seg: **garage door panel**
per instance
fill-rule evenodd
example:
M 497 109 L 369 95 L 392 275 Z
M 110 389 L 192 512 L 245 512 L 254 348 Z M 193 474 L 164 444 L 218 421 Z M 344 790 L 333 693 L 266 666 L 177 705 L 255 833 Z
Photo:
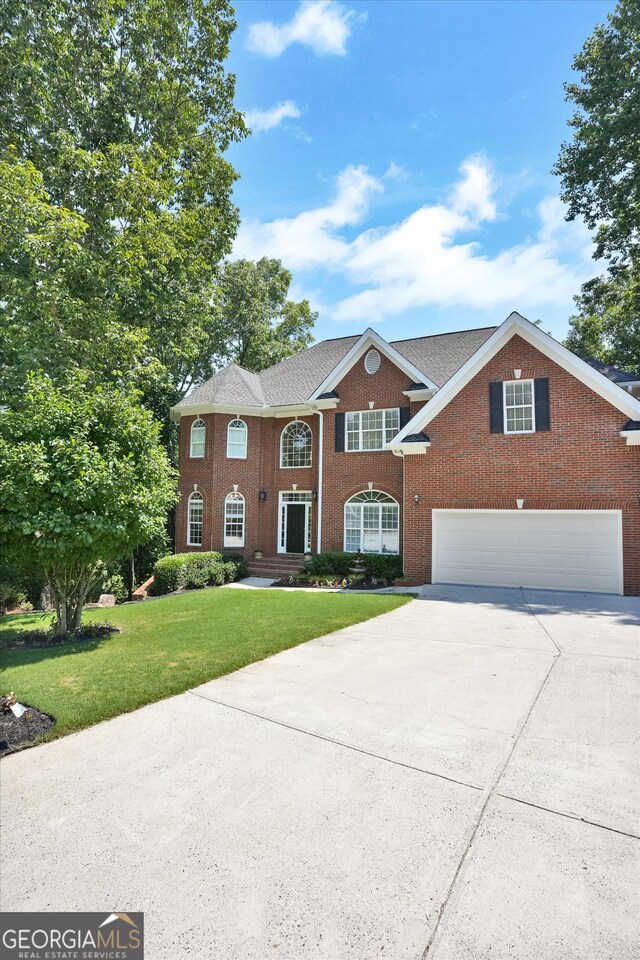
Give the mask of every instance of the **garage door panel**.
M 621 592 L 620 511 L 437 511 L 433 513 L 434 531 L 433 557 L 435 582 L 506 586 L 520 586 L 616 593 Z

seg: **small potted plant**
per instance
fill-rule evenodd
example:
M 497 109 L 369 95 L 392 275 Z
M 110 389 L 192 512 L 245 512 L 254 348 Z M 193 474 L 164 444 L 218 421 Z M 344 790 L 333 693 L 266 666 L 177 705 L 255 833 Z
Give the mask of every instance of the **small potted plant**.
M 261 559 L 263 556 L 263 551 L 261 548 L 257 548 L 254 552 L 254 558 L 257 559 Z
M 311 551 L 307 550 L 304 555 L 305 564 L 306 563 L 307 563 L 312 559 L 312 555 Z

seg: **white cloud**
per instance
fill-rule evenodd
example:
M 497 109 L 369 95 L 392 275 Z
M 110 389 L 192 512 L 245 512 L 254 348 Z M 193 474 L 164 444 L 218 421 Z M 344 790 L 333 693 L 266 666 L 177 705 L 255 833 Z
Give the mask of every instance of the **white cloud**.
M 246 112 L 245 116 L 248 126 L 255 132 L 261 132 L 273 129 L 279 125 L 282 121 L 288 118 L 297 118 L 301 116 L 301 111 L 294 102 L 290 100 L 286 100 L 278 103 L 271 108 L 266 110 L 255 109 Z
M 255 259 L 265 255 L 281 258 L 288 269 L 307 270 L 322 266 L 336 268 L 349 256 L 350 245 L 338 233 L 338 229 L 359 224 L 368 210 L 372 197 L 383 189 L 381 182 L 369 174 L 364 166 L 347 168 L 338 176 L 335 197 L 329 205 L 301 213 L 297 217 L 279 219 L 264 224 L 257 221 L 243 221 L 234 248 L 234 256 Z
M 350 35 L 354 12 L 334 0 L 304 0 L 291 20 L 280 27 L 266 21 L 251 24 L 245 46 L 251 51 L 273 58 L 280 56 L 290 44 L 297 42 L 309 47 L 318 55 L 346 55 L 346 42 Z
M 535 313 L 540 307 L 569 307 L 582 282 L 597 271 L 591 256 L 592 245 L 584 224 L 564 222 L 564 207 L 557 198 L 545 198 L 534 211 L 539 225 L 532 236 L 492 254 L 483 252 L 480 241 L 469 237 L 485 235 L 499 216 L 495 185 L 488 161 L 480 157 L 470 157 L 460 166 L 460 175 L 444 202 L 421 206 L 402 221 L 383 227 L 362 230 L 352 240 L 344 236 L 344 228 L 364 224 L 374 197 L 384 189 L 382 178 L 373 177 L 365 167 L 349 167 L 339 175 L 334 200 L 327 206 L 268 223 L 252 222 L 242 224 L 235 254 L 255 259 L 265 254 L 281 258 L 286 266 L 299 273 L 324 269 L 341 276 L 357 291 L 334 304 L 328 311 L 335 320 L 378 322 L 413 308 L 433 306 L 486 310 L 515 308 Z

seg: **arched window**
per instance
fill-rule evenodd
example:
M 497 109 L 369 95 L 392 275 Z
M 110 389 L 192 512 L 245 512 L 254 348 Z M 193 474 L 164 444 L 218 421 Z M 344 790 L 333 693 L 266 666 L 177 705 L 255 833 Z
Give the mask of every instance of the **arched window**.
M 227 430 L 227 458 L 246 459 L 247 455 L 247 441 L 248 433 L 246 423 L 239 419 L 234 419 L 229 422 Z
M 344 528 L 344 539 L 345 551 L 352 552 L 399 554 L 399 505 L 392 497 L 383 492 L 371 490 L 360 493 L 351 498 L 345 505 Z
M 242 494 L 234 492 L 227 495 L 225 499 L 224 520 L 224 547 L 243 547 L 245 540 L 245 500 Z
M 281 468 L 312 467 L 312 430 L 304 421 L 293 421 L 284 428 L 281 437 Z
M 203 541 L 203 497 L 201 493 L 197 492 L 193 492 L 189 497 L 188 504 L 187 541 L 188 546 L 201 546 Z
M 192 424 L 190 438 L 190 458 L 203 458 L 205 454 L 206 427 L 204 421 L 198 417 Z

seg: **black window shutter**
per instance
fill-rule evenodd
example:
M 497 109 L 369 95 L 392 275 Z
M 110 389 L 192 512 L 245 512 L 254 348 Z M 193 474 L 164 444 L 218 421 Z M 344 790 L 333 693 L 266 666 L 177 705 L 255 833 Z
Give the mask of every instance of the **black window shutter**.
M 335 452 L 344 452 L 345 448 L 345 414 L 338 412 L 335 416 Z
M 548 378 L 535 378 L 534 383 L 535 417 L 535 427 L 536 431 L 550 431 L 550 425 L 549 388 L 549 382 Z
M 489 384 L 490 425 L 490 433 L 504 433 L 503 391 L 503 385 L 502 381 L 494 381 Z
M 400 428 L 402 429 L 408 423 L 411 418 L 411 412 L 410 407 L 401 407 L 399 413 L 400 411 Z

